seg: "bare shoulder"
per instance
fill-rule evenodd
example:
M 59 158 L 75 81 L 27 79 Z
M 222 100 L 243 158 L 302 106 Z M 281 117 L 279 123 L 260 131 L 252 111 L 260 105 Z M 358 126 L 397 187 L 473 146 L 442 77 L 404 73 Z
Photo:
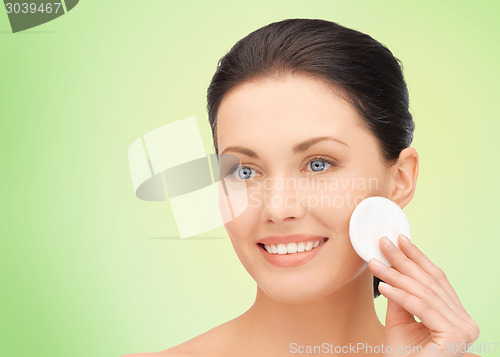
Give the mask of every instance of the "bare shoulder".
M 466 353 L 462 356 L 465 357 L 481 357 L 481 356 L 474 354 L 470 353 Z
M 134 353 L 124 355 L 120 357 L 187 357 L 218 356 L 222 357 L 230 354 L 231 350 L 230 341 L 234 341 L 233 337 L 235 332 L 235 328 L 234 319 L 215 327 L 187 341 L 162 351 L 150 353 Z

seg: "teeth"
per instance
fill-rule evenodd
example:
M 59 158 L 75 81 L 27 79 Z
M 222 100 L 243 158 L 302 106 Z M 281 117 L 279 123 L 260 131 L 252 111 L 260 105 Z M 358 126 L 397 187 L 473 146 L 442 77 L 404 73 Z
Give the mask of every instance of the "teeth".
M 293 243 L 288 243 L 287 246 L 287 253 L 296 253 L 297 251 L 297 243 L 291 242 Z
M 294 242 L 286 244 L 280 244 L 276 245 L 272 244 L 268 244 L 264 245 L 267 252 L 271 254 L 293 254 L 299 252 L 309 251 L 314 248 L 315 248 L 324 243 L 326 239 L 324 238 L 317 241 L 311 241 L 296 243 Z
M 278 254 L 287 254 L 287 249 L 285 244 L 278 244 L 277 247 Z

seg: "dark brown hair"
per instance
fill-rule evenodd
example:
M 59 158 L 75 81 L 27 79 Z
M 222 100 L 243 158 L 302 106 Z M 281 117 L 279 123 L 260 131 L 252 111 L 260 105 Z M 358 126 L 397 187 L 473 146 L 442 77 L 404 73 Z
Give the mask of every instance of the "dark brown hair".
M 207 109 L 216 153 L 218 154 L 217 135 L 217 114 L 221 101 L 229 91 L 244 82 L 266 76 L 277 76 L 291 74 L 305 74 L 325 81 L 341 92 L 346 100 L 353 106 L 363 119 L 363 123 L 377 138 L 384 161 L 388 165 L 394 164 L 402 150 L 411 145 L 415 125 L 409 109 L 409 95 L 402 71 L 402 64 L 388 48 L 368 35 L 327 20 L 295 18 L 272 23 L 252 32 L 240 40 L 219 60 L 216 71 L 207 90 Z M 374 297 L 379 296 L 378 285 L 380 280 L 374 276 Z

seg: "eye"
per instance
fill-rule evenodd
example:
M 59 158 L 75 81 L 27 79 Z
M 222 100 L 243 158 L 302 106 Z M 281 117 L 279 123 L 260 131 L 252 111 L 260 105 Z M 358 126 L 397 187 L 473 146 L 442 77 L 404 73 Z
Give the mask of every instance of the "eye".
M 313 172 L 322 172 L 327 170 L 328 168 L 337 166 L 335 164 L 335 163 L 324 157 L 314 157 L 313 159 L 309 161 L 307 166 L 310 167 Z M 329 165 L 331 166 L 326 166 Z
M 255 170 L 247 166 L 236 165 L 229 170 L 224 176 L 231 179 L 240 180 L 246 180 L 252 177 L 252 172 L 256 172 Z M 325 157 L 315 157 L 309 161 L 307 166 L 311 168 L 313 172 L 323 172 L 327 171 L 331 167 L 338 166 L 333 162 Z
M 231 168 L 227 174 L 227 176 L 229 176 L 232 178 L 236 171 L 237 178 L 235 179 L 244 180 L 248 179 L 251 177 L 252 171 L 256 172 L 251 167 L 237 165 L 232 168 Z

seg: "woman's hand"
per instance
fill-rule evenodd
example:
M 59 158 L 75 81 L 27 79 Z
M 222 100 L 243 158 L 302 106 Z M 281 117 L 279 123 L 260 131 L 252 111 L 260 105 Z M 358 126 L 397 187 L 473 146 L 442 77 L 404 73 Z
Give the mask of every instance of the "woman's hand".
M 369 267 L 372 273 L 386 283 L 380 283 L 379 290 L 388 300 L 386 319 L 386 346 L 391 346 L 393 352 L 385 354 L 389 356 L 414 356 L 425 357 L 458 356 L 471 355 L 466 353 L 469 344 L 474 342 L 479 336 L 479 328 L 466 311 L 442 270 L 435 265 L 412 243 L 404 236 L 400 234 L 398 243 L 399 249 L 386 237 L 380 238 L 380 248 L 392 267 L 387 266 L 375 259 L 370 260 Z M 418 317 L 421 322 L 415 321 L 414 316 Z

